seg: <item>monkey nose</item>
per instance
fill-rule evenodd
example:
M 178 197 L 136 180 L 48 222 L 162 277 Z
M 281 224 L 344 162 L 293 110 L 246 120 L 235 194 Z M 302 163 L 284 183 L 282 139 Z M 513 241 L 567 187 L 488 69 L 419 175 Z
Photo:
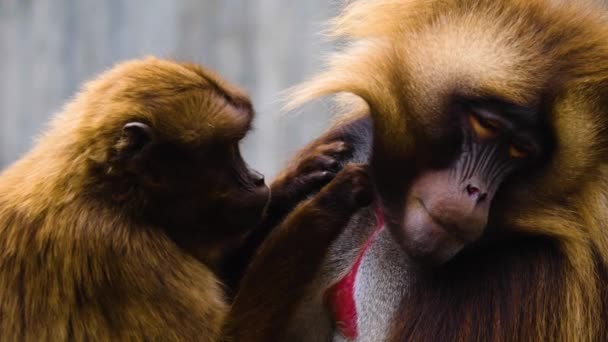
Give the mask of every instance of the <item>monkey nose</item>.
M 484 201 L 487 197 L 487 192 L 482 192 L 479 187 L 478 187 L 474 185 L 470 184 L 466 186 L 466 191 L 469 196 L 473 200 L 477 203 Z
M 250 173 L 252 181 L 255 186 L 261 186 L 265 185 L 265 179 L 264 175 L 259 172 L 255 170 L 250 170 Z

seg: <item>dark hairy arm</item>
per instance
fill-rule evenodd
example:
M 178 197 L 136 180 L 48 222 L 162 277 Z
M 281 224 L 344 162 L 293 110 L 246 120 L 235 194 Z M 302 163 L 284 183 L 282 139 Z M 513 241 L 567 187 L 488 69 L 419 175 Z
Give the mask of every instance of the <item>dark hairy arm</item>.
M 315 196 L 299 204 L 271 234 L 263 243 L 253 259 L 240 285 L 225 327 L 225 338 L 230 341 L 273 341 L 280 340 L 288 320 L 308 285 L 321 265 L 331 244 L 347 225 L 352 215 L 359 209 L 370 204 L 374 195 L 366 166 L 349 164 L 327 185 Z

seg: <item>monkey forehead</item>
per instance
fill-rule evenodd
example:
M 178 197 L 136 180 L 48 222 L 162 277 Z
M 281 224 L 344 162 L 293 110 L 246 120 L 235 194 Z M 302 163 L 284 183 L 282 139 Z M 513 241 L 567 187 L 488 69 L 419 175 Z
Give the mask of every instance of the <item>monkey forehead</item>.
M 522 47 L 522 41 L 516 45 L 510 44 L 511 34 L 486 18 L 469 18 L 470 26 L 456 26 L 448 21 L 466 20 L 462 18 L 446 19 L 440 24 L 430 25 L 427 29 L 406 34 L 403 38 L 403 44 L 397 52 L 403 55 L 404 66 L 413 78 L 403 80 L 408 93 L 412 94 L 415 98 L 431 100 L 441 98 L 446 94 L 457 92 L 461 95 L 474 97 L 480 95 L 497 94 L 513 103 L 525 104 L 534 101 L 534 97 L 544 85 L 544 78 L 537 76 L 546 74 L 552 61 L 542 57 L 535 49 Z M 421 100 L 411 103 L 420 105 L 419 110 L 427 110 L 430 105 Z

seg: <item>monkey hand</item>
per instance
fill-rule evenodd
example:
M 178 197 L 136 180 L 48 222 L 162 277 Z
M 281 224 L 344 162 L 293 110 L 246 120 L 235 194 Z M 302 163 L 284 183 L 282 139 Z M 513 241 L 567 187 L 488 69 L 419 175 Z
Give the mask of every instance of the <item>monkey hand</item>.
M 320 268 L 331 245 L 348 224 L 352 215 L 360 208 L 372 203 L 374 191 L 366 165 L 348 164 L 317 195 L 302 202 L 278 226 L 263 243 L 253 259 L 240 285 L 224 330 L 226 335 L 231 337 L 231 341 L 271 341 L 284 340 L 283 333 L 288 319 L 292 314 Z M 265 303 L 261 311 L 258 298 L 264 298 Z M 286 272 L 285 269 L 297 268 L 298 272 Z
M 301 152 L 292 163 L 271 185 L 272 195 L 269 211 L 269 215 L 282 217 L 288 212 L 292 210 L 297 204 L 309 196 L 314 194 L 334 178 L 336 174 L 341 168 L 343 164 L 350 156 L 352 152 L 352 146 L 349 146 L 346 142 L 339 138 L 334 137 L 331 141 L 324 140 L 312 145 Z
M 343 169 L 329 184 L 325 186 L 313 200 L 317 203 L 318 209 L 335 214 L 342 212 L 349 216 L 357 209 L 370 205 L 373 199 L 373 188 L 367 165 L 359 164 L 347 164 Z
M 313 195 L 334 178 L 344 162 L 350 157 L 353 148 L 339 136 L 334 135 L 330 137 L 322 137 L 300 152 L 271 185 L 271 199 L 263 221 L 253 230 L 242 245 L 226 262 L 223 279 L 228 288 L 235 289 L 251 258 L 259 246 L 267 237 L 300 202 Z M 344 175 L 339 183 L 343 183 L 352 177 Z M 332 188 L 340 185 L 336 184 Z

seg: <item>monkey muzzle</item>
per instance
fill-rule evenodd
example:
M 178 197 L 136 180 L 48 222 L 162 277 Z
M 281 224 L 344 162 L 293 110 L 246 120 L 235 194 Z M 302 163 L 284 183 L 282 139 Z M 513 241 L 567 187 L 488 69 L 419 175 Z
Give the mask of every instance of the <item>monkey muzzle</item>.
M 405 239 L 406 249 L 413 257 L 422 259 L 433 264 L 441 264 L 451 259 L 466 246 L 480 239 L 488 223 L 489 212 L 491 204 L 499 184 L 510 167 L 500 155 L 491 150 L 480 150 L 475 153 L 465 153 L 450 167 L 439 170 L 427 170 L 419 174 L 410 185 L 406 200 L 404 216 L 401 229 Z

